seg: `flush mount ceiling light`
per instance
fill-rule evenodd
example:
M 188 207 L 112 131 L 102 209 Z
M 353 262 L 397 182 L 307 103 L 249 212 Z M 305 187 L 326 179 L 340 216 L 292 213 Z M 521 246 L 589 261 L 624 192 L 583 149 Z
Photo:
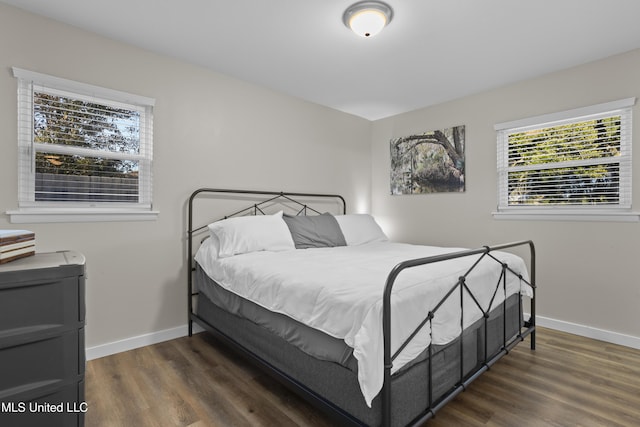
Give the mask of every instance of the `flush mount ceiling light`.
M 362 1 L 352 5 L 344 12 L 343 21 L 345 25 L 361 37 L 372 37 L 381 31 L 391 20 L 393 15 L 393 11 L 391 7 L 385 3 L 378 1 Z

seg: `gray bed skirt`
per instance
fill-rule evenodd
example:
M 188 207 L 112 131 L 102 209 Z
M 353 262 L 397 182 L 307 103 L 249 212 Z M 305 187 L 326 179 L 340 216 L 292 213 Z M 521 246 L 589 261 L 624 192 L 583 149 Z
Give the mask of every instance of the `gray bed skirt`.
M 263 326 L 220 308 L 201 292 L 198 296 L 196 321 L 208 329 L 220 333 L 304 387 L 311 393 L 332 404 L 339 411 L 349 414 L 354 424 L 376 426 L 381 425 L 381 408 L 380 395 L 374 399 L 371 408 L 366 406 L 357 381 L 357 365 L 318 359 Z M 485 325 L 485 319 L 480 320 L 464 331 L 463 335 L 447 345 L 432 347 L 433 397 L 429 397 L 429 350 L 425 351 L 416 361 L 392 376 L 392 426 L 405 426 L 424 413 L 430 402 L 434 405 L 461 381 L 461 376 L 466 377 L 475 371 L 480 364 L 501 350 L 504 341 L 516 336 L 520 331 L 522 321 L 519 295 L 514 295 L 507 299 L 505 319 L 503 304 L 492 311 Z

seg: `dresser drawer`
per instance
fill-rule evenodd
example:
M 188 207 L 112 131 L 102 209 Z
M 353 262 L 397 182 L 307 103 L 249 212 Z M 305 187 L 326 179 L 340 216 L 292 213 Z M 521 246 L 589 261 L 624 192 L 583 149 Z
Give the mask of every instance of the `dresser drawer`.
M 84 375 L 84 349 L 79 347 L 79 343 L 83 342 L 84 329 L 75 330 L 58 336 L 11 347 L 5 348 L 0 352 L 0 400 L 3 401 L 7 398 L 14 395 L 24 396 L 39 388 L 49 388 L 65 381 L 77 381 L 79 375 Z
M 84 414 L 87 408 L 84 398 L 84 383 L 81 381 L 55 390 L 40 394 L 29 400 L 11 401 L 0 399 L 0 426 L 25 427 L 75 427 L 84 425 Z
M 78 322 L 83 321 L 81 307 L 79 277 L 69 277 L 51 281 L 33 283 L 25 282 L 0 287 L 0 338 L 13 330 L 24 328 L 28 330 L 40 326 L 48 327 L 63 326 L 77 327 Z
M 85 296 L 85 259 L 81 254 L 71 251 L 40 253 L 0 265 L 0 427 L 61 426 L 83 426 L 86 407 L 84 396 L 85 353 L 84 344 Z

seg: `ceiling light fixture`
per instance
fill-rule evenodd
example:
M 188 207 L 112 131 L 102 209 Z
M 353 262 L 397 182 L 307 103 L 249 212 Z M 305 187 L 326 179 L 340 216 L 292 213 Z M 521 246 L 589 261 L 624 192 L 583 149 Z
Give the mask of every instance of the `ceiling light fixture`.
M 343 15 L 343 21 L 345 25 L 357 34 L 362 37 L 368 38 L 373 36 L 380 32 L 391 20 L 393 15 L 393 11 L 391 7 L 385 3 L 378 1 L 360 1 L 347 8 Z

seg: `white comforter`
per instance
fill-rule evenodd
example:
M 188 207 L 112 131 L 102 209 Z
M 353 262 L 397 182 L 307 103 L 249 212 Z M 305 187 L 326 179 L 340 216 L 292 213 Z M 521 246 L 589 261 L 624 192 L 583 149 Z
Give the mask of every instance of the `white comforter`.
M 382 296 L 387 274 L 401 261 L 463 250 L 459 248 L 443 248 L 387 242 L 378 242 L 357 246 L 295 250 L 280 252 L 256 252 L 219 259 L 210 256 L 211 248 L 207 239 L 194 257 L 209 276 L 225 288 L 270 310 L 288 315 L 292 318 L 343 340 L 354 349 L 353 353 L 358 362 L 358 378 L 363 395 L 368 406 L 381 389 L 383 382 Z M 401 344 L 477 259 L 478 255 L 412 268 L 401 273 L 395 282 L 392 298 L 392 355 Z M 433 343 L 446 344 L 460 335 L 460 293 L 455 292 L 436 313 L 433 322 Z M 467 278 L 466 283 L 486 311 L 497 285 L 502 266 L 486 257 Z M 428 323 L 395 360 L 393 366 L 395 372 L 422 352 L 431 342 Z M 502 252 L 492 252 L 492 255 L 508 263 L 509 267 L 528 279 L 525 263 L 520 257 Z M 522 290 L 523 295 L 532 296 L 532 289 L 513 274 L 507 274 L 507 296 Z M 465 328 L 481 317 L 481 313 L 465 291 Z M 503 301 L 504 295 L 500 289 L 493 302 L 493 308 Z

